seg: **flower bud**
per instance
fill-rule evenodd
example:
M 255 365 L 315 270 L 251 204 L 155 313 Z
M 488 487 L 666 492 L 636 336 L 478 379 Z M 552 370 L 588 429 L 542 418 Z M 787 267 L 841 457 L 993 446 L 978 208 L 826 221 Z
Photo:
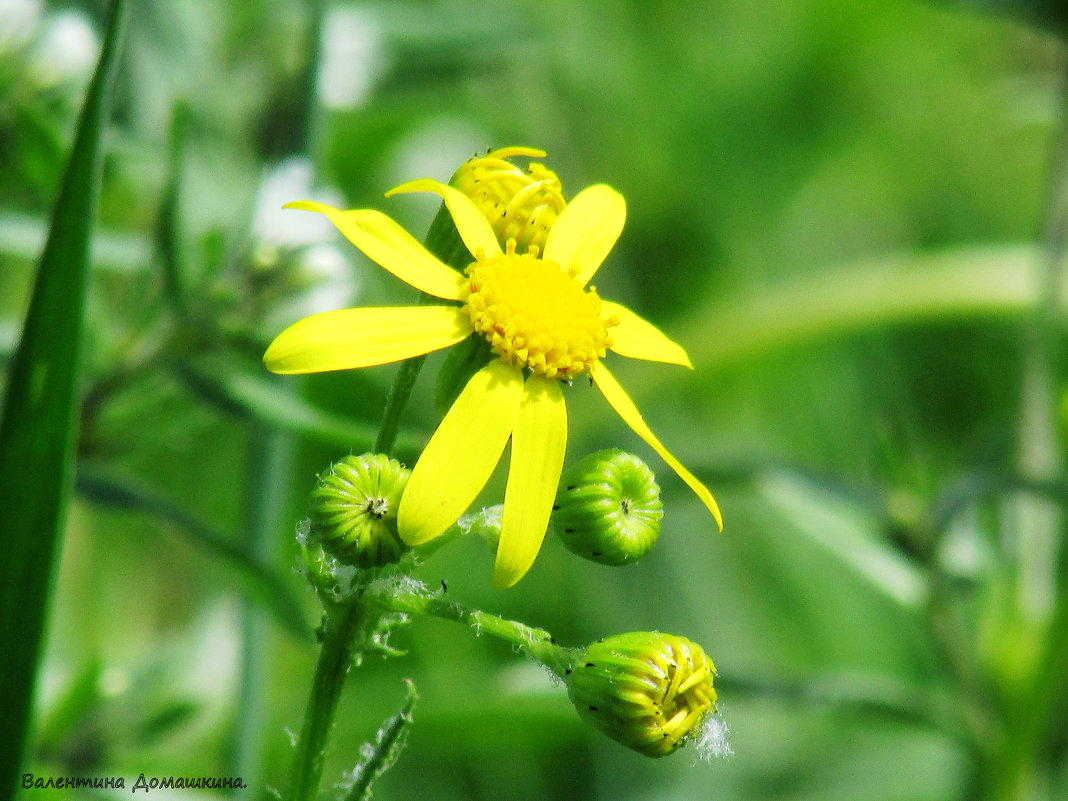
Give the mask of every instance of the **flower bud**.
M 570 699 L 583 719 L 616 741 L 647 756 L 658 757 L 669 755 L 692 737 L 699 737 L 707 715 L 716 711 L 717 694 L 713 686 L 714 666 L 701 647 L 685 638 L 656 632 L 634 632 L 606 638 L 588 646 L 565 677 Z
M 522 147 L 508 147 L 489 152 L 483 156 L 478 156 L 462 164 L 449 183 L 471 198 L 490 222 L 502 247 L 510 239 L 515 240 L 518 251 L 523 252 L 532 248 L 543 249 L 550 228 L 565 206 L 560 180 L 555 173 L 538 163 L 531 162 L 525 172 L 506 159 L 515 156 L 538 158 L 546 156 L 543 151 Z
M 398 561 L 407 548 L 398 535 L 396 521 L 399 502 L 410 473 L 396 461 L 380 454 L 365 454 L 358 456 L 349 455 L 333 465 L 319 480 L 309 499 L 309 539 L 320 542 L 325 553 L 342 563 L 364 569 L 378 567 Z
M 553 528 L 569 550 L 587 559 L 609 565 L 623 565 L 640 559 L 656 544 L 664 511 L 659 495 L 660 489 L 650 468 L 636 456 L 616 449 L 607 449 L 590 454 L 571 467 L 562 478 L 554 506 L 552 518 Z

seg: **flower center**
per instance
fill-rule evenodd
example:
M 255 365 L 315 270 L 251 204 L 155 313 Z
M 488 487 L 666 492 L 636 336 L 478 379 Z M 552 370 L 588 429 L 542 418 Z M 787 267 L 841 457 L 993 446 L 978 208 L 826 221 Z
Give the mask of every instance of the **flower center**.
M 373 497 L 368 499 L 365 506 L 365 510 L 376 519 L 381 519 L 386 516 L 389 510 L 389 503 L 387 499 L 382 497 Z
M 495 352 L 510 362 L 549 378 L 572 379 L 605 355 L 611 342 L 606 329 L 616 321 L 601 319 L 601 301 L 593 287 L 587 290 L 555 262 L 538 259 L 535 251 L 522 255 L 516 254 L 514 241 L 509 240 L 506 253 L 488 258 L 479 257 L 467 269 L 467 294 L 465 306 L 475 330 L 485 337 Z

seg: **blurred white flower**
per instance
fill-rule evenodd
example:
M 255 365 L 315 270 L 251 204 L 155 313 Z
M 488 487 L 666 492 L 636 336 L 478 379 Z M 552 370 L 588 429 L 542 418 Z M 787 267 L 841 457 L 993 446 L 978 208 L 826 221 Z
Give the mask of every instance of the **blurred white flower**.
M 273 331 L 303 317 L 350 305 L 354 302 L 359 286 L 358 273 L 336 246 L 331 244 L 317 244 L 302 250 L 296 262 L 285 267 L 290 271 L 288 279 L 295 289 L 286 299 L 274 305 L 267 314 L 262 323 L 263 329 Z
M 386 167 L 386 180 L 393 184 L 400 184 L 410 179 L 412 175 L 431 176 L 443 181 L 448 181 L 458 165 L 475 155 L 478 148 L 488 146 L 492 139 L 492 133 L 459 116 L 437 116 L 426 120 L 404 139 L 400 143 Z M 427 206 L 437 208 L 437 198 L 425 200 Z
M 357 108 L 367 103 L 377 80 L 386 71 L 387 59 L 380 29 L 372 15 L 367 10 L 348 7 L 337 7 L 329 11 L 323 27 L 323 53 L 317 88 L 321 103 L 327 108 L 344 109 Z
M 348 305 L 354 300 L 358 286 L 357 273 L 338 247 L 337 233 L 330 221 L 321 215 L 311 215 L 283 209 L 284 204 L 294 200 L 312 200 L 337 205 L 343 202 L 339 193 L 314 186 L 314 166 L 307 157 L 288 158 L 268 172 L 262 180 L 253 219 L 256 260 L 262 269 L 271 270 L 276 276 L 275 286 L 282 288 L 283 300 L 273 303 L 262 324 L 271 330 L 305 316 Z
M 41 0 L 0 0 L 0 55 L 18 50 L 29 42 L 33 37 L 40 23 L 41 13 Z
M 33 47 L 30 68 L 35 83 L 42 87 L 55 86 L 85 78 L 90 73 L 98 58 L 100 47 L 99 38 L 85 14 L 73 9 L 59 12 L 49 16 Z
M 294 200 L 313 200 L 338 206 L 343 201 L 338 193 L 314 187 L 314 166 L 307 157 L 300 156 L 287 159 L 269 171 L 262 179 L 253 219 L 253 234 L 261 245 L 281 247 L 295 247 L 334 241 L 335 229 L 331 223 L 320 215 L 303 214 L 282 210 L 283 205 Z

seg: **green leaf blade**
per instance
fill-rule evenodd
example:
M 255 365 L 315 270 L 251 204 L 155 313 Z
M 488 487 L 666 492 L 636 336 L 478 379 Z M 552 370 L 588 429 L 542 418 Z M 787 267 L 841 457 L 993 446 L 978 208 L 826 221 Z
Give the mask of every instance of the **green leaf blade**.
M 73 480 L 78 385 L 89 267 L 89 247 L 95 215 L 102 156 L 101 143 L 125 20 L 125 0 L 113 0 L 99 62 L 86 96 L 67 168 L 60 188 L 20 343 L 11 361 L 0 428 L 0 503 L 5 510 L 6 558 L 0 562 L 0 650 L 7 656 L 0 664 L 0 680 L 7 696 L 8 717 L 0 732 L 0 785 L 5 799 L 13 790 L 26 743 L 37 669 L 55 561 Z

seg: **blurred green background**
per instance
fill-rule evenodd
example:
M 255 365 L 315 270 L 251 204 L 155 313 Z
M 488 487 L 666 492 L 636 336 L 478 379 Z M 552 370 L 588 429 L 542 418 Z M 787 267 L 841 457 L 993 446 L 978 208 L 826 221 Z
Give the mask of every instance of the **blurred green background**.
M 642 563 L 619 570 L 582 562 L 550 541 L 526 579 L 505 593 L 490 585 L 492 556 L 476 542 L 458 542 L 422 566 L 419 576 L 469 604 L 546 629 L 572 646 L 615 632 L 657 628 L 699 641 L 714 659 L 733 754 L 698 763 L 692 749 L 652 762 L 585 728 L 546 673 L 505 646 L 450 623 L 421 619 L 394 636 L 406 657 L 368 660 L 348 678 L 323 786 L 356 764 L 359 746 L 403 703 L 408 676 L 421 694 L 407 751 L 374 788 L 378 799 L 849 799 L 1068 798 L 1067 737 L 1052 731 L 1017 748 L 1015 721 L 1027 704 L 1064 709 L 1063 674 L 1037 686 L 1027 681 L 1060 658 L 1065 604 L 1060 428 L 1061 348 L 1042 347 L 1055 299 L 1042 282 L 1060 286 L 1065 48 L 1058 34 L 1059 4 L 942 4 L 891 0 L 487 2 L 389 2 L 146 0 L 133 3 L 109 127 L 89 307 L 77 485 L 57 574 L 27 770 L 41 776 L 127 776 L 196 776 L 242 776 L 253 799 L 283 787 L 316 656 L 317 601 L 297 575 L 294 531 L 317 471 L 371 441 L 394 367 L 279 380 L 261 368 L 262 349 L 285 325 L 317 309 L 414 302 L 414 291 L 382 272 L 332 231 L 279 206 L 308 196 L 387 211 L 421 238 L 435 210 L 427 198 L 382 198 L 388 188 L 417 176 L 446 180 L 459 163 L 491 144 L 543 147 L 569 198 L 592 182 L 611 183 L 627 197 L 628 225 L 598 280 L 598 290 L 653 320 L 691 352 L 696 371 L 616 360 L 612 366 L 662 440 L 714 490 L 726 517 L 721 536 L 693 496 L 590 390 L 571 390 L 569 462 L 598 447 L 621 446 L 645 456 L 663 481 L 666 516 L 659 546 Z M 99 49 L 104 3 L 0 0 L 0 359 L 14 352 L 75 118 Z M 409 408 L 400 456 L 411 462 L 435 423 L 432 358 Z M 986 772 L 1020 768 L 1027 777 L 996 793 Z

